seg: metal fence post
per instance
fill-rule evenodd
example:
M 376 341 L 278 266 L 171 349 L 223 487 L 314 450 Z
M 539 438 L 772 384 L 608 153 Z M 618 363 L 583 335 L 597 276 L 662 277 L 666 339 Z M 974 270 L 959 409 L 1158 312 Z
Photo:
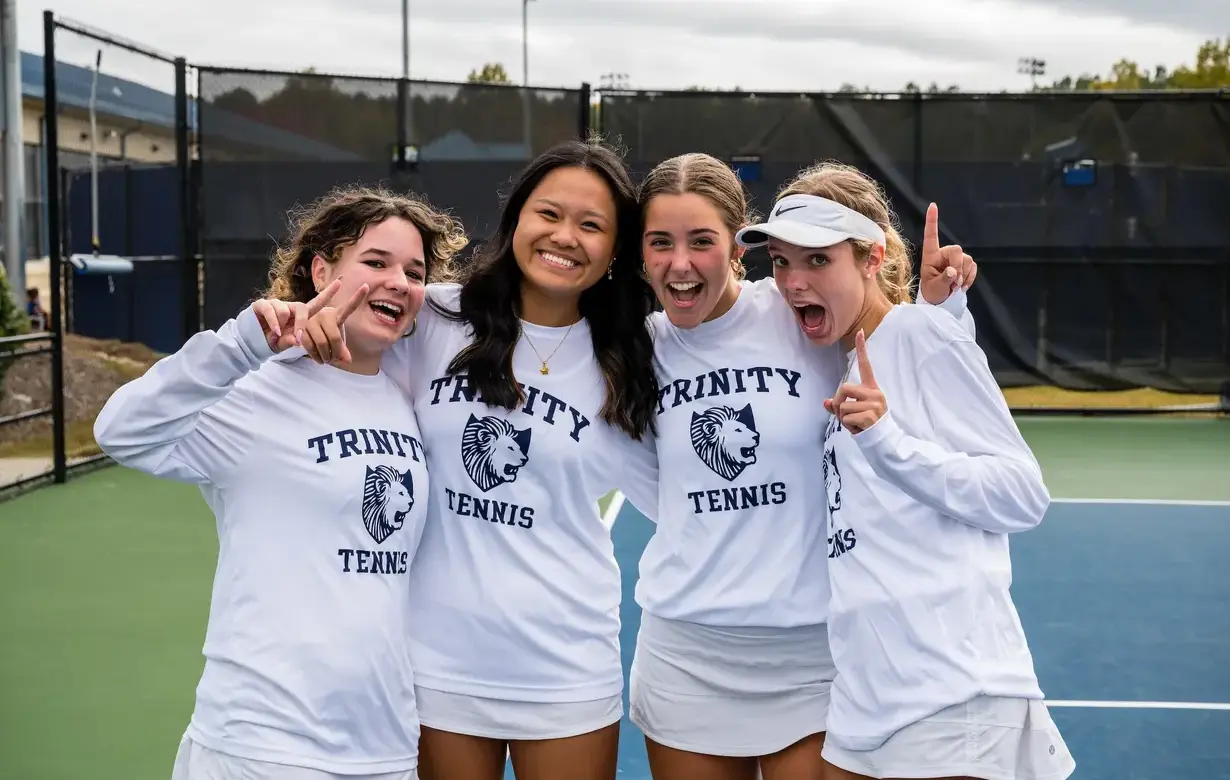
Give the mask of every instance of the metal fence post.
M 582 82 L 579 98 L 578 132 L 580 140 L 585 141 L 591 132 L 591 86 L 589 82 Z
M 913 185 L 916 191 L 921 192 L 922 188 L 924 148 L 923 139 L 924 106 L 922 92 L 917 92 L 914 96 L 914 126 L 913 149 Z
M 67 475 L 63 367 L 64 333 L 62 321 L 62 250 L 60 171 L 58 149 L 58 108 L 55 41 L 56 24 L 53 12 L 48 10 L 44 14 L 44 134 L 47 175 L 44 183 L 48 232 L 49 266 L 49 279 L 51 299 L 52 367 L 53 475 L 54 483 L 65 483 Z
M 195 235 L 195 215 L 191 168 L 191 155 L 187 84 L 187 63 L 183 57 L 175 58 L 175 94 L 174 103 L 175 125 L 176 162 L 179 184 L 179 200 L 181 259 L 181 301 L 185 342 L 197 332 L 200 326 L 199 275 Z
M 397 137 L 394 150 L 393 170 L 397 173 L 405 172 L 406 168 L 408 140 L 408 130 L 407 123 L 410 95 L 410 82 L 405 78 L 400 78 L 397 83 L 397 104 L 396 131 Z

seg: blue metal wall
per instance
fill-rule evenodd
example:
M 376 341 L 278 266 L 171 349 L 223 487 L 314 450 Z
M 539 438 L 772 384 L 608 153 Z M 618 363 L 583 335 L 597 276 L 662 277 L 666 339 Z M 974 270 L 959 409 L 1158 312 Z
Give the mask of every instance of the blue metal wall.
M 134 261 L 131 275 L 82 273 L 72 268 L 71 299 L 72 330 L 80 335 L 142 343 L 160 352 L 173 352 L 182 345 L 181 244 L 179 175 L 174 165 L 109 168 L 98 172 L 99 254 L 126 257 Z M 89 170 L 70 175 L 66 195 L 68 246 L 72 254 L 92 254 L 91 181 Z

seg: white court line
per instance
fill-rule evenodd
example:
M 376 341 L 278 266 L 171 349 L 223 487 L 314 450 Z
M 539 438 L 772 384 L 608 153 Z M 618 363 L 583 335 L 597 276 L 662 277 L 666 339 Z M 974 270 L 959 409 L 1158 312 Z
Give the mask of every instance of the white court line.
M 1230 508 L 1230 500 L 1151 499 L 1129 498 L 1052 498 L 1051 504 L 1126 505 L 1159 506 L 1180 506 Z M 613 524 L 625 500 L 624 495 L 617 490 L 602 519 L 609 529 Z
M 616 491 L 602 517 L 602 521 L 609 530 L 612 527 L 617 518 L 625 500 L 624 496 L 621 492 Z
M 1066 700 L 1044 700 L 1047 707 L 1135 709 L 1201 710 L 1206 711 L 1230 711 L 1230 703 L 1206 702 L 1153 702 L 1131 701 L 1088 701 Z
M 1213 507 L 1230 507 L 1230 501 L 1216 500 L 1151 499 L 1101 498 L 1052 498 L 1051 504 L 1083 504 L 1106 505 L 1124 504 L 1158 506 L 1190 506 Z

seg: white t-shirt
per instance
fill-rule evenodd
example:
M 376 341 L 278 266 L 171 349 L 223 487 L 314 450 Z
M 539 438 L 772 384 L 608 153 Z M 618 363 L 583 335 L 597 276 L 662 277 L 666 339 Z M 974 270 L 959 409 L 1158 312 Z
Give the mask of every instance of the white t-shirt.
M 300 359 L 274 362 L 251 308 L 217 330 L 197 333 L 178 351 L 114 393 L 95 422 L 95 436 L 102 449 L 121 464 L 163 477 L 198 484 L 217 519 L 219 553 L 203 655 L 207 658 L 187 736 L 208 748 L 228 755 L 347 774 L 403 771 L 416 768 L 419 732 L 408 640 L 419 628 L 408 619 L 409 579 L 427 508 L 429 485 L 420 431 L 402 393 L 385 375 L 363 376 Z
M 1023 630 L 1009 593 L 1011 574 L 1008 534 L 1036 527 L 1050 503 L 1039 466 L 1018 430 L 980 348 L 952 318 L 929 306 L 895 306 L 866 341 L 875 381 L 887 398 L 888 413 L 867 430 L 854 436 L 832 418 L 822 467 L 830 514 L 830 642 L 838 672 L 832 690 L 827 739 L 850 750 L 874 749 L 900 728 L 978 695 L 1042 698 Z M 858 362 L 852 350 L 847 361 L 850 382 L 859 382 Z
M 425 304 L 418 317 L 416 332 L 386 354 L 385 368 L 411 395 L 422 429 L 433 481 L 421 553 L 412 573 L 413 659 L 418 684 L 433 690 L 514 701 L 587 701 L 620 694 L 624 683 L 619 648 L 621 581 L 609 531 L 600 518 L 597 500 L 613 489 L 623 490 L 637 507 L 652 514 L 657 484 L 652 435 L 637 442 L 599 418 L 605 387 L 584 319 L 570 329 L 521 324 L 539 354 L 549 356 L 549 374 L 540 374 L 541 361 L 523 334 L 515 348 L 512 367 L 526 398 L 516 411 L 484 405 L 462 376 L 449 376 L 448 364 L 472 340 L 468 325 L 447 319 Z M 428 298 L 456 312 L 461 289 L 458 285 L 428 285 Z
M 739 297 L 726 314 L 691 329 L 676 328 L 662 312 L 652 315 L 659 392 L 657 445 L 660 475 L 657 527 L 642 556 L 635 597 L 644 610 L 659 617 L 716 626 L 791 627 L 825 623 L 829 593 L 826 569 L 824 490 L 814 473 L 829 415 L 822 402 L 833 393 L 841 368 L 838 351 L 811 346 L 771 279 L 743 283 Z
M 652 315 L 659 393 L 657 444 L 660 480 L 657 527 L 642 556 L 635 598 L 643 609 L 659 617 L 716 626 L 779 627 L 815 626 L 826 622 L 830 595 L 826 563 L 829 547 L 824 483 L 815 477 L 830 417 L 822 402 L 833 395 L 845 366 L 840 346 L 816 347 L 805 336 L 771 278 L 743 283 L 739 298 L 726 314 L 691 329 L 676 328 L 662 312 Z M 974 330 L 963 291 L 942 303 L 945 318 L 961 317 L 966 329 Z

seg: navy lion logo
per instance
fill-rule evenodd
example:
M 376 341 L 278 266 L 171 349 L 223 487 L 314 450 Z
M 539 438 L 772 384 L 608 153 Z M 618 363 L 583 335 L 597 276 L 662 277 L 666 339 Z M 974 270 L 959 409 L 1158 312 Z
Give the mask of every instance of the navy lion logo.
M 396 531 L 402 528 L 406 516 L 414 506 L 413 481 L 410 471 L 400 473 L 392 467 L 382 465 L 366 467 L 362 505 L 362 516 L 366 529 L 377 544 L 381 544 Z
M 830 419 L 826 432 L 823 453 L 822 471 L 826 489 L 828 507 L 831 515 L 841 508 L 841 476 L 838 468 L 834 444 L 834 437 L 839 428 L 839 422 L 835 416 Z
M 485 492 L 498 485 L 515 481 L 520 469 L 527 463 L 532 431 L 528 429 L 518 429 L 506 420 L 491 416 L 479 418 L 471 414 L 463 431 L 461 447 L 463 464 L 469 476 L 477 487 Z
M 834 513 L 841 508 L 841 476 L 838 468 L 834 449 L 830 446 L 824 451 L 823 466 L 823 473 L 826 489 L 828 506 L 830 513 Z
M 756 450 L 760 440 L 751 406 L 747 405 L 737 411 L 729 406 L 712 407 L 700 412 L 693 412 L 690 431 L 693 448 L 702 461 L 714 472 L 728 481 L 733 481 L 750 465 L 756 462 Z

